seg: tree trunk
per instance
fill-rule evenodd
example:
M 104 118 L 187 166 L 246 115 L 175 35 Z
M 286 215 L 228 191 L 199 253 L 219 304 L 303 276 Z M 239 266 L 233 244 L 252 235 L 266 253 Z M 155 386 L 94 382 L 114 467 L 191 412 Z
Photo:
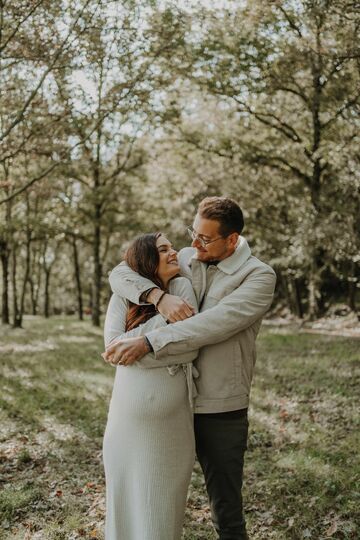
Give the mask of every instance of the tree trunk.
M 17 281 L 16 279 L 17 269 L 16 246 L 14 246 L 12 254 L 12 277 L 13 299 L 13 328 L 22 328 L 22 314 L 19 309 L 17 293 Z
M 93 289 L 93 297 L 92 324 L 98 328 L 100 325 L 100 313 L 101 291 L 102 270 L 101 255 L 101 221 L 102 215 L 101 192 L 101 151 L 102 129 L 102 124 L 100 120 L 96 132 L 97 137 L 96 142 L 96 158 L 93 162 L 93 178 L 94 200 L 94 239 L 93 250 L 94 266 Z M 104 81 L 103 76 L 103 64 L 101 61 L 100 66 L 98 93 L 98 111 L 99 121 L 101 118 L 103 85 Z
M 352 311 L 356 311 L 356 292 L 357 288 L 356 286 L 357 282 L 356 269 L 356 263 L 353 261 L 351 261 L 350 275 L 348 279 L 348 304 L 350 308 Z
M 91 280 L 88 285 L 88 293 L 89 309 L 89 313 L 92 314 L 93 310 L 93 300 L 94 296 L 93 289 L 93 284 Z
M 49 296 L 50 280 L 51 268 L 45 268 L 45 280 L 44 301 L 44 317 L 49 319 L 50 315 L 50 294 Z
M 78 312 L 79 320 L 83 321 L 83 306 L 82 289 L 80 269 L 78 252 L 75 235 L 72 238 L 73 251 L 74 259 L 74 270 L 76 285 L 77 292 L 78 308 Z
M 0 241 L 0 252 L 2 268 L 2 324 L 10 324 L 9 305 L 9 267 L 10 251 L 8 245 L 6 241 Z
M 32 311 L 32 315 L 37 315 L 37 308 L 38 288 L 39 282 L 38 277 L 39 276 L 35 274 L 36 254 L 34 254 L 31 266 L 32 267 L 32 271 L 29 276 L 28 283 L 29 281 L 30 291 L 31 307 Z
M 21 293 L 20 303 L 20 307 L 21 319 L 22 317 L 24 312 L 25 300 L 26 290 L 29 278 L 30 270 L 30 255 L 31 255 L 30 251 L 32 238 L 31 237 L 31 231 L 27 229 L 26 255 L 25 264 L 25 269 Z
M 34 290 L 32 293 L 32 307 L 33 315 L 37 315 L 38 309 L 39 300 L 39 296 L 41 288 L 42 278 L 42 270 L 41 265 L 39 259 L 37 262 L 37 269 L 36 282 L 34 285 Z
M 101 289 L 102 267 L 100 254 L 101 240 L 100 213 L 100 209 L 99 205 L 95 205 L 95 210 L 94 242 L 93 248 L 94 266 L 93 294 L 92 311 L 92 322 L 94 326 L 99 327 L 100 325 L 100 309 Z
M 297 309 L 297 311 L 298 317 L 302 319 L 304 317 L 304 313 L 303 309 L 302 302 L 300 287 L 299 281 L 296 277 L 293 282 L 294 286 L 295 298 Z
M 291 289 L 292 305 L 294 306 L 294 310 L 293 311 L 295 312 L 296 316 L 302 319 L 304 315 L 303 311 L 302 300 L 301 296 L 299 280 L 296 278 L 291 278 Z
M 284 298 L 285 296 L 286 302 L 291 313 L 295 312 L 294 311 L 294 307 L 292 299 L 290 281 L 290 279 L 288 275 L 278 272 L 278 279 L 279 287 L 282 291 Z
M 37 307 L 35 299 L 35 288 L 34 281 L 32 277 L 29 277 L 30 294 L 31 302 L 32 315 L 34 315 L 34 317 L 37 313 Z
M 321 196 L 321 181 L 325 165 L 321 164 L 320 156 L 317 155 L 320 148 L 322 136 L 322 126 L 320 117 L 323 87 L 322 88 L 323 63 L 321 37 L 321 24 L 319 23 L 316 30 L 316 49 L 312 58 L 313 95 L 312 96 L 312 147 L 311 151 L 313 158 L 312 174 L 310 182 L 310 193 L 315 217 L 313 225 L 315 231 L 321 220 L 322 209 Z M 321 289 L 321 275 L 323 264 L 322 256 L 320 255 L 321 247 L 315 245 L 313 250 L 312 257 L 311 266 L 309 274 L 308 299 L 309 303 L 308 310 L 310 319 L 314 319 L 320 316 L 323 305 L 323 301 Z
M 9 267 L 12 243 L 11 241 L 12 237 L 11 232 L 11 211 L 12 207 L 11 202 L 6 203 L 5 218 L 5 222 L 6 228 L 0 242 L 0 253 L 2 268 L 2 324 L 10 324 L 9 294 Z M 9 165 L 7 159 L 3 163 L 5 186 L 4 192 L 7 197 L 9 194 L 9 188 L 7 184 L 9 176 Z
M 318 258 L 314 254 L 311 268 L 309 273 L 308 284 L 308 313 L 310 320 L 313 320 L 320 317 L 323 313 L 324 304 L 321 291 L 321 284 L 322 280 L 321 275 L 321 270 Z

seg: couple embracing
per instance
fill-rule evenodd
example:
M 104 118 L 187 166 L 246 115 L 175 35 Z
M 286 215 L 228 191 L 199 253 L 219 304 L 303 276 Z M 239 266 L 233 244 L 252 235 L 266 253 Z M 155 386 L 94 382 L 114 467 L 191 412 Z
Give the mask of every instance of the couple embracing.
M 104 460 L 106 479 L 106 540 L 180 540 L 189 483 L 196 453 L 204 475 L 214 526 L 220 540 L 243 540 L 248 538 L 243 514 L 242 487 L 244 456 L 247 445 L 249 395 L 256 355 L 255 342 L 263 316 L 272 302 L 276 277 L 272 269 L 253 256 L 245 239 L 241 234 L 244 224 L 242 211 L 236 202 L 226 197 L 209 197 L 200 202 L 190 233 L 192 245 L 177 253 L 163 233 L 145 234 L 135 239 L 127 251 L 124 262 L 117 266 L 109 276 L 113 293 L 105 320 L 105 360 L 117 368 L 104 439 Z

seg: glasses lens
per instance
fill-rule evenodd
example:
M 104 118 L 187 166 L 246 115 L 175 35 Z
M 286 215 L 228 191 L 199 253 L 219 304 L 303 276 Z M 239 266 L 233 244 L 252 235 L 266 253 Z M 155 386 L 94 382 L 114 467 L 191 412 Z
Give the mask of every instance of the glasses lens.
M 188 228 L 187 227 L 187 231 L 190 237 L 193 241 L 195 240 L 199 242 L 202 247 L 206 247 L 206 246 L 208 242 L 207 242 L 196 234 L 192 229 Z

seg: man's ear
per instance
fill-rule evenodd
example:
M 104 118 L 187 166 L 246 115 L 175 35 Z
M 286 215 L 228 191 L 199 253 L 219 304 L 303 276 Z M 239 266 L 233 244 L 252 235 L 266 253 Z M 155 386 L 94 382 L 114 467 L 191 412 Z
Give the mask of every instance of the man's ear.
M 235 248 L 237 244 L 239 238 L 239 234 L 237 232 L 233 232 L 235 233 L 231 233 L 228 237 L 228 240 L 231 248 Z

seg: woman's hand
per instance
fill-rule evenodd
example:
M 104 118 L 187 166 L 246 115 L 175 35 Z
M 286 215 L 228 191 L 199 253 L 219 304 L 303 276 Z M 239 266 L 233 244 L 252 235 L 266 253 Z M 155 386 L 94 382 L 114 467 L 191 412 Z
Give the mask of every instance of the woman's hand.
M 163 291 L 160 289 L 152 289 L 147 296 L 147 301 L 157 306 L 157 311 L 168 321 L 172 323 L 186 319 L 194 315 L 195 312 L 194 307 L 187 302 L 181 297 L 167 293 L 162 297 Z M 159 295 L 161 299 L 159 303 Z
M 139 360 L 149 352 L 149 347 L 146 339 L 142 336 L 139 337 L 129 338 L 120 341 L 112 345 L 110 345 L 102 355 L 103 359 L 108 363 L 112 365 L 120 365 L 129 366 Z

